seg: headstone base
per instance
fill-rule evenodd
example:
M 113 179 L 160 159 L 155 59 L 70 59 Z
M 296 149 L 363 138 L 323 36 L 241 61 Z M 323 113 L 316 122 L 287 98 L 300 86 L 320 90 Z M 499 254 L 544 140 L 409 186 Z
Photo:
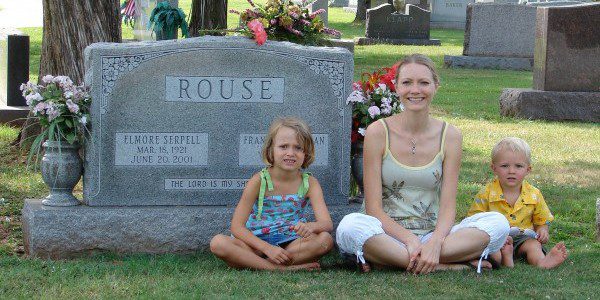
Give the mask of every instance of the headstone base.
M 357 37 L 354 42 L 358 45 L 366 45 L 383 44 L 406 45 L 420 45 L 437 46 L 441 45 L 440 40 L 436 39 L 379 39 L 363 37 Z
M 504 89 L 500 97 L 500 115 L 531 119 L 541 119 L 555 121 L 573 121 L 600 122 L 600 92 L 566 92 L 544 91 L 529 89 Z
M 354 53 L 354 48 L 355 44 L 353 40 L 351 39 L 329 39 L 329 41 L 331 44 L 331 46 L 336 47 L 344 48 L 351 52 L 352 53 Z
M 206 249 L 214 235 L 228 232 L 234 207 L 216 206 L 167 206 L 125 207 L 93 207 L 82 205 L 70 207 L 51 207 L 42 205 L 41 200 L 27 199 L 22 212 L 24 242 L 26 255 L 46 259 L 61 259 L 79 257 L 98 252 L 133 253 L 187 253 Z M 360 210 L 360 205 L 335 205 L 328 207 L 336 227 L 344 215 Z
M 491 57 L 469 56 L 452 56 L 444 55 L 444 65 L 448 68 L 458 68 L 481 69 L 490 69 L 513 70 L 520 70 L 531 71 L 533 67 L 534 58 L 508 57 Z
M 462 22 L 442 21 L 430 21 L 430 28 L 433 29 L 453 29 L 464 30 L 466 25 L 466 22 Z
M 6 124 L 14 126 L 21 126 L 26 120 L 29 111 L 29 107 L 25 106 L 0 106 L 0 124 Z

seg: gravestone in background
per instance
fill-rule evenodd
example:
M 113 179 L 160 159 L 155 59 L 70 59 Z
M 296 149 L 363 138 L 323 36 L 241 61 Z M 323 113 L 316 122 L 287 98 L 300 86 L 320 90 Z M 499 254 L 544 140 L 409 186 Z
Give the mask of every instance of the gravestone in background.
M 541 7 L 537 9 L 533 85 L 533 89 L 505 89 L 500 98 L 501 115 L 535 119 L 558 120 L 574 120 L 594 122 L 600 122 L 600 63 L 600 13 L 600 3 L 572 6 L 550 7 Z
M 336 221 L 357 207 L 348 207 L 351 111 L 345 100 L 350 91 L 353 77 L 353 61 L 351 52 L 341 48 L 307 47 L 285 42 L 270 41 L 261 46 L 244 37 L 206 37 L 174 41 L 120 44 L 96 43 L 86 49 L 86 81 L 92 88 L 92 134 L 86 148 L 83 207 L 51 208 L 40 206 L 39 200 L 27 200 L 24 210 L 25 236 L 28 254 L 44 257 L 70 256 L 92 249 L 103 249 L 120 252 L 162 252 L 191 251 L 207 246 L 212 236 L 228 229 L 232 211 L 248 179 L 264 166 L 260 156 L 263 139 L 271 122 L 279 116 L 293 115 L 304 119 L 311 127 L 316 146 L 316 160 L 308 169 L 320 181 L 328 207 Z
M 466 22 L 466 16 L 467 4 L 476 2 L 474 0 L 431 0 L 431 28 L 458 29 L 464 29 Z
M 349 3 L 349 0 L 330 0 L 329 2 L 329 6 L 332 7 L 347 7 Z
M 348 2 L 347 6 L 343 7 L 343 9 L 345 12 L 349 12 L 356 13 L 358 2 L 363 0 L 348 0 Z
M 13 125 L 21 125 L 25 120 L 29 109 L 20 89 L 20 85 L 29 80 L 29 36 L 23 35 L 12 34 L 0 37 L 0 123 L 7 123 Z
M 309 11 L 312 12 L 316 11 L 320 9 L 324 9 L 326 11 L 323 13 L 319 14 L 319 16 L 326 26 L 328 26 L 328 0 L 318 0 L 309 5 Z
M 155 40 L 155 37 L 152 31 L 152 29 L 148 29 L 149 20 L 152 10 L 156 7 L 157 3 L 165 1 L 166 0 L 134 0 L 136 9 L 135 18 L 135 23 L 133 32 L 134 34 L 134 39 L 139 41 L 148 40 Z M 178 8 L 178 0 L 167 0 L 172 7 Z
M 419 7 L 423 9 L 431 11 L 431 5 L 430 0 L 406 0 L 405 3 L 406 4 L 411 4 Z
M 410 4 L 406 5 L 406 13 L 404 14 L 395 11 L 393 5 L 389 4 L 384 4 L 372 9 L 367 10 L 366 33 L 366 37 L 357 39 L 357 44 L 371 44 L 384 43 L 395 44 L 418 45 L 440 45 L 440 41 L 435 39 L 430 39 L 429 20 L 430 12 Z

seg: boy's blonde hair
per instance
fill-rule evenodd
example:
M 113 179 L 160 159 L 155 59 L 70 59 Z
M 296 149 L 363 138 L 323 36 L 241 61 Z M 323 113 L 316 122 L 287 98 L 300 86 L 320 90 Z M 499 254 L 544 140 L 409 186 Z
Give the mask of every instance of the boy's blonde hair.
M 274 162 L 273 151 L 273 142 L 278 130 L 282 127 L 287 127 L 296 131 L 298 141 L 303 148 L 305 156 L 302 164 L 302 168 L 305 169 L 314 161 L 315 155 L 314 141 L 313 141 L 310 129 L 306 122 L 296 117 L 283 117 L 275 120 L 270 126 L 269 131 L 263 144 L 262 153 L 262 159 L 267 165 L 272 166 Z
M 492 150 L 492 163 L 495 163 L 498 155 L 501 151 L 509 150 L 513 152 L 522 153 L 526 158 L 527 164 L 531 166 L 531 149 L 529 145 L 522 139 L 515 137 L 506 137 L 501 140 L 496 144 Z

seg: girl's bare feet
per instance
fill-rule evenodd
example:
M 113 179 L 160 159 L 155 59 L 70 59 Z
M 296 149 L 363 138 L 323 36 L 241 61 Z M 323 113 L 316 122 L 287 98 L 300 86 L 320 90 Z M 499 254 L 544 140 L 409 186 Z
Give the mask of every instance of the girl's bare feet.
M 554 246 L 546 256 L 538 262 L 538 267 L 546 269 L 549 269 L 557 267 L 565 261 L 568 255 L 566 247 L 564 243 L 560 242 Z
M 514 267 L 513 254 L 513 249 L 514 249 L 512 237 L 508 236 L 506 241 L 500 251 L 502 256 L 501 263 L 502 265 L 510 268 Z
M 308 263 L 296 265 L 282 266 L 278 266 L 277 270 L 282 271 L 317 271 L 321 270 L 320 265 L 318 262 L 310 262 L 312 263 Z

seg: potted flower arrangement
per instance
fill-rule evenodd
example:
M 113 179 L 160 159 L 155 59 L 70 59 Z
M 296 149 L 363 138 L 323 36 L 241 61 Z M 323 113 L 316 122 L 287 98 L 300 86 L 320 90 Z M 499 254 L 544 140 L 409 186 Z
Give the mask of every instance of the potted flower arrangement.
M 360 80 L 353 83 L 353 90 L 347 99 L 347 104 L 352 105 L 352 130 L 351 134 L 352 152 L 352 157 L 351 166 L 353 175 L 361 192 L 362 190 L 362 152 L 364 137 L 367 126 L 377 120 L 394 114 L 402 111 L 403 107 L 395 91 L 395 80 L 397 65 L 392 66 L 377 70 L 372 73 L 363 73 Z
M 79 201 L 72 195 L 72 190 L 79 180 L 83 169 L 81 159 L 78 152 L 79 147 L 85 142 L 91 102 L 91 98 L 86 87 L 82 85 L 78 86 L 73 84 L 72 80 L 66 76 L 57 76 L 47 75 L 42 78 L 41 86 L 31 82 L 22 84 L 20 88 L 33 115 L 38 120 L 42 130 L 40 134 L 36 136 L 31 146 L 28 159 L 30 163 L 33 157 L 39 157 L 42 147 L 46 149 L 41 162 L 42 179 L 50 187 L 50 194 L 41 202 L 45 205 L 58 206 L 67 206 L 78 205 Z
M 148 28 L 151 28 L 156 35 L 156 40 L 176 39 L 178 30 L 180 28 L 184 37 L 187 37 L 189 32 L 185 14 L 180 8 L 174 8 L 166 1 L 164 1 L 157 4 L 157 5 L 152 11 L 149 20 Z
M 320 9 L 312 13 L 309 12 L 308 6 L 317 0 L 299 0 L 295 1 L 285 0 L 268 0 L 266 5 L 255 4 L 250 0 L 248 1 L 252 7 L 241 12 L 234 10 L 229 11 L 233 13 L 239 14 L 241 26 L 238 30 L 256 40 L 257 44 L 261 45 L 265 43 L 267 37 L 274 40 L 288 41 L 305 45 L 321 45 L 326 44 L 326 35 L 341 37 L 341 32 L 324 26 L 323 22 L 318 15 L 325 11 Z

